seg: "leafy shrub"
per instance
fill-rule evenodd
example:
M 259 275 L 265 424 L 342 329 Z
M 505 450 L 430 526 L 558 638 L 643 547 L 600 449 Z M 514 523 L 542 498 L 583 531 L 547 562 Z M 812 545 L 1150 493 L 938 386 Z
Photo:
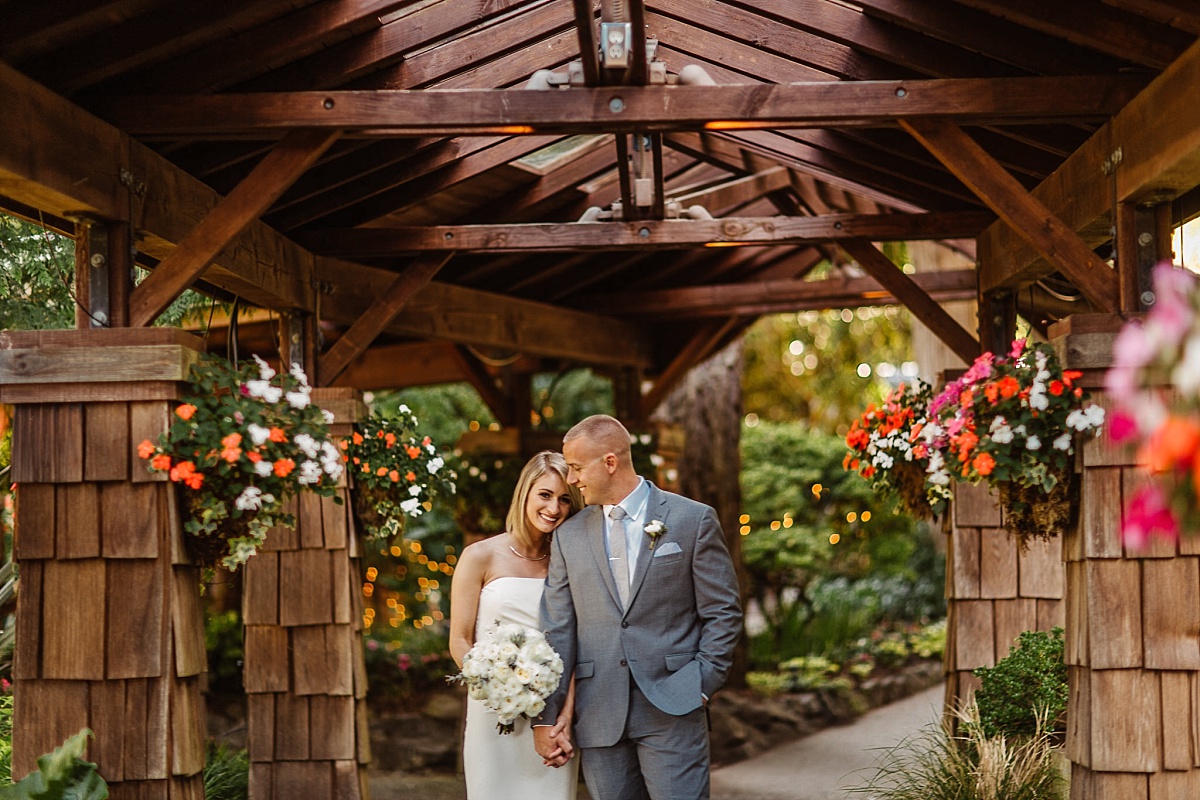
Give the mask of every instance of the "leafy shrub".
M 944 653 L 947 639 L 947 621 L 943 619 L 924 626 L 918 631 L 911 635 L 909 643 L 913 653 L 919 657 L 925 659 L 942 657 Z
M 7 786 L 11 781 L 11 767 L 13 724 L 12 720 L 13 710 L 13 697 L 9 695 L 0 695 L 0 787 Z
M 911 652 L 908 644 L 903 636 L 898 634 L 888 634 L 873 644 L 873 652 L 878 663 L 886 667 L 895 668 L 901 666 L 907 662 Z
M 240 615 L 236 609 L 222 612 L 217 612 L 206 615 L 205 624 L 205 642 L 208 656 L 209 684 L 210 691 L 238 693 L 242 691 L 242 682 L 244 651 L 243 627 Z
M 249 762 L 247 750 L 232 748 L 226 744 L 209 741 L 207 749 L 204 773 L 204 792 L 205 800 L 244 800 L 248 799 Z
M 973 672 L 983 683 L 976 695 L 983 732 L 990 737 L 1000 736 L 1035 735 L 1040 728 L 1039 717 L 1046 718 L 1048 732 L 1055 733 L 1065 731 L 1065 714 L 1068 696 L 1068 676 L 1063 657 L 1063 628 L 1057 627 L 1050 632 L 1030 631 L 1021 633 L 1017 645 L 992 668 L 982 667 Z
M 82 759 L 92 732 L 86 728 L 68 738 L 62 745 L 51 753 L 37 759 L 38 769 L 25 777 L 18 783 L 5 789 L 3 797 L 15 800 L 104 800 L 109 796 L 107 784 L 96 771 L 96 764 Z
M 1003 736 L 989 737 L 980 723 L 980 710 L 972 703 L 958 713 L 962 735 L 954 737 L 948 725 L 933 725 L 917 736 L 908 738 L 884 753 L 866 785 L 850 790 L 866 795 L 872 800 L 1054 800 L 1063 796 L 1063 778 L 1054 759 L 1055 739 L 1044 727 L 1035 724 L 1033 734 L 1011 742 Z

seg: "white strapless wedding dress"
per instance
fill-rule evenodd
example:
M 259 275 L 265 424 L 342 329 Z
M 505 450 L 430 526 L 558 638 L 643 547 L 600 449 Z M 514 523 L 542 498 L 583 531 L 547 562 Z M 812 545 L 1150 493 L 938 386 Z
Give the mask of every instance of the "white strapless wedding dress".
M 523 718 L 516 719 L 513 733 L 504 736 L 497 731 L 498 715 L 478 701 L 468 698 L 464 743 L 464 764 L 468 800 L 511 800 L 518 797 L 527 800 L 575 800 L 578 781 L 578 754 L 559 769 L 545 766 L 535 750 L 530 720 Z M 533 629 L 539 629 L 539 609 L 544 582 L 541 578 L 501 577 L 490 582 L 481 589 L 477 613 L 476 638 L 481 637 L 494 622 L 520 624 Z

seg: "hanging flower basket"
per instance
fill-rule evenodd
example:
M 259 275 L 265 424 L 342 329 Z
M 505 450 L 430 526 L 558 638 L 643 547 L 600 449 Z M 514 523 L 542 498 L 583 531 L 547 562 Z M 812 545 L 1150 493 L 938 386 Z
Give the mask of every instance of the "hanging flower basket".
M 284 502 L 299 491 L 313 491 L 324 496 L 333 496 L 344 468 L 338 449 L 329 439 L 329 415 L 310 403 L 310 388 L 300 368 L 279 375 L 257 356 L 254 363 L 235 365 L 222 359 L 206 358 L 193 368 L 184 402 L 175 409 L 175 421 L 157 443 L 147 440 L 138 445 L 139 456 L 149 461 L 149 470 L 166 473 L 171 481 L 180 486 L 188 516 L 184 523 L 189 551 L 197 565 L 235 570 L 259 549 L 271 527 L 295 525 L 294 515 L 284 512 Z
M 1039 486 L 1022 485 L 1015 482 L 1005 482 L 997 485 L 999 501 L 1003 511 L 1006 526 L 1017 534 L 1023 547 L 1027 547 L 1029 540 L 1035 538 L 1047 540 L 1064 534 L 1077 520 L 1078 504 L 1072 499 L 1078 497 L 1078 475 L 1069 469 L 1056 477 L 1054 487 L 1047 492 Z
M 352 506 L 361 528 L 369 539 L 383 539 L 404 533 L 406 518 L 423 516 L 431 507 L 433 499 L 440 494 L 454 495 L 456 474 L 445 465 L 445 459 L 429 437 L 419 434 L 417 418 L 406 405 L 401 405 L 394 415 L 371 417 L 357 425 L 352 435 L 339 441 L 338 447 L 353 479 Z
M 902 384 L 890 394 L 879 407 L 871 405 L 853 422 L 845 440 L 848 451 L 842 466 L 871 481 L 876 490 L 897 496 L 909 513 L 918 518 L 928 518 L 941 514 L 950 498 L 949 479 L 937 482 L 931 480 L 931 459 L 939 456 L 920 435 L 927 424 L 928 408 L 932 393 L 929 385 L 918 380 L 909 385 Z

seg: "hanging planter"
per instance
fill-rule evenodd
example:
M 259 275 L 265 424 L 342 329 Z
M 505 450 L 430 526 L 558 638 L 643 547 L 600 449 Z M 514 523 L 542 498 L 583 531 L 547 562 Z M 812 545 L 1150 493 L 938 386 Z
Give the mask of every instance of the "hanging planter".
M 295 527 L 294 515 L 284 512 L 285 501 L 299 491 L 314 491 L 324 496 L 333 496 L 344 466 L 339 451 L 329 439 L 329 415 L 310 403 L 310 388 L 300 368 L 279 375 L 257 356 L 255 362 L 236 365 L 222 359 L 206 358 L 192 368 L 191 379 L 183 403 L 174 410 L 175 421 L 157 443 L 145 439 L 138 447 L 139 456 L 149 461 L 149 470 L 165 473 L 180 489 L 188 515 L 184 523 L 185 541 L 195 563 L 206 568 L 221 566 L 234 571 L 258 551 L 271 527 Z
M 429 437 L 419 434 L 417 418 L 406 405 L 401 405 L 395 415 L 387 417 L 373 416 L 358 424 L 351 436 L 340 440 L 338 448 L 353 480 L 352 507 L 360 525 L 369 539 L 383 539 L 403 534 L 406 519 L 418 517 L 429 511 L 437 494 L 455 494 L 455 472 L 446 467 L 445 460 Z

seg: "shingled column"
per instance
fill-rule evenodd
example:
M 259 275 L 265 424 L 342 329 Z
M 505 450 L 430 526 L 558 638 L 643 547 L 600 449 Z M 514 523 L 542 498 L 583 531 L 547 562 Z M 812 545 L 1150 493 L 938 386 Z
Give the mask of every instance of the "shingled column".
M 96 733 L 87 756 L 97 763 L 114 799 L 202 800 L 205 751 L 204 711 L 199 682 L 206 663 L 197 569 L 187 561 L 174 485 L 149 472 L 136 454 L 136 443 L 164 432 L 189 370 L 203 344 L 196 338 L 168 329 L 100 329 L 0 334 L 0 402 L 15 404 L 12 479 L 18 483 L 14 552 L 20 575 L 13 674 L 15 699 L 12 774 L 17 780 L 36 769 L 36 759 L 87 726 Z
M 271 530 L 264 549 L 246 563 L 242 613 L 246 629 L 244 679 L 249 705 L 250 796 L 255 800 L 334 800 L 369 798 L 365 780 L 370 748 L 365 708 L 366 678 L 362 638 L 360 544 L 353 525 L 349 492 L 344 477 L 338 493 L 343 502 L 303 493 L 295 504 L 296 528 Z M 352 424 L 366 415 L 359 391 L 328 388 L 313 390 L 312 401 L 335 414 L 334 435 L 349 436 Z
M 1200 797 L 1200 533 L 1188 532 L 1178 543 L 1157 541 L 1145 552 L 1132 552 L 1121 545 L 1120 532 L 1123 505 L 1146 475 L 1137 469 L 1133 448 L 1112 446 L 1103 436 L 1084 445 L 1081 455 L 1083 473 L 1080 524 L 1065 540 L 1067 637 L 1065 657 L 1071 674 L 1066 753 L 1072 762 L 1072 800 L 1178 800 Z M 1111 401 L 1099 388 L 1110 362 L 1113 336 L 1122 320 L 1105 314 L 1069 318 L 1050 330 L 1065 367 L 1084 370 L 1083 384 L 1093 387 L 1093 399 L 1108 408 Z

